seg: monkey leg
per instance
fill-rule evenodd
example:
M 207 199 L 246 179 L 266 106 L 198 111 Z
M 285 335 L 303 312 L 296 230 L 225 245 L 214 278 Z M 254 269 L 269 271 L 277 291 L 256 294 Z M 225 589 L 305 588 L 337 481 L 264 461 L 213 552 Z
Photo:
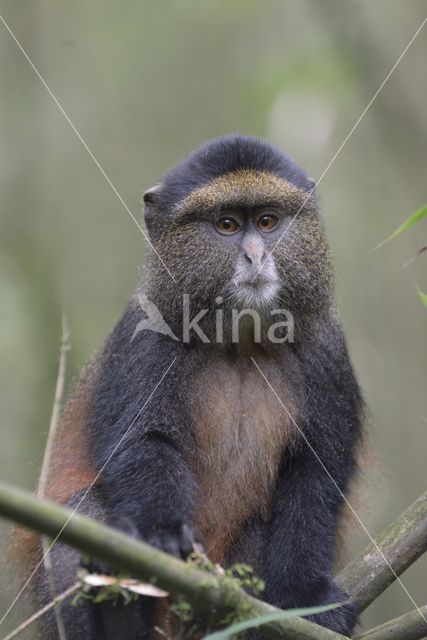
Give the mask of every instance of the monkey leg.
M 73 596 L 59 604 L 60 617 L 65 630 L 66 640 L 116 640 L 121 637 L 130 640 L 146 640 L 151 632 L 154 606 L 152 598 L 139 598 L 138 601 L 127 604 L 123 601 L 96 603 L 80 597 L 76 603 L 72 604 Z M 39 568 L 35 577 L 35 589 L 39 607 L 51 602 L 52 598 L 69 588 L 76 580 L 77 574 L 82 564 L 82 557 L 80 551 L 57 542 L 50 552 L 52 569 L 49 581 L 44 566 Z M 72 508 L 78 508 L 78 512 L 100 521 L 106 521 L 100 500 L 99 489 L 94 486 L 79 506 L 84 491 L 75 495 L 67 504 Z M 43 638 L 47 640 L 60 640 L 56 612 L 52 608 L 43 618 Z

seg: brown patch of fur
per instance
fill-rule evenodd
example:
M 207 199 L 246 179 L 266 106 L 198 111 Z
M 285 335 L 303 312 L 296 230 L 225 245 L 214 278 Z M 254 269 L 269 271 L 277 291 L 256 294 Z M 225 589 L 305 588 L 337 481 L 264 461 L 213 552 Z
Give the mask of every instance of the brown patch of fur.
M 297 208 L 301 206 L 310 198 L 308 193 L 276 175 L 265 171 L 244 169 L 224 174 L 216 178 L 192 192 L 176 206 L 175 213 L 181 215 L 196 211 L 205 212 L 214 209 L 236 206 L 240 208 L 265 205 L 274 206 L 292 205 Z
M 34 571 L 42 555 L 41 550 L 41 540 L 39 534 L 30 530 L 17 525 L 12 529 L 11 542 L 9 550 L 9 560 L 25 575 L 21 576 L 25 579 Z
M 65 406 L 58 429 L 53 448 L 51 465 L 48 476 L 45 494 L 45 498 L 64 504 L 75 494 L 92 483 L 97 475 L 90 455 L 87 428 L 87 423 L 92 391 L 93 379 L 92 372 L 86 371 L 77 384 Z
M 69 500 L 78 492 L 87 487 L 94 481 L 96 474 L 90 456 L 87 429 L 87 419 L 95 369 L 93 365 L 87 368 L 77 383 L 66 404 L 60 420 L 55 438 L 44 498 L 63 504 Z M 33 531 L 17 526 L 13 530 L 10 554 L 11 560 L 31 571 L 34 569 L 41 556 L 41 549 L 40 536 Z
M 346 502 L 342 504 L 336 536 L 336 546 L 333 570 L 335 575 L 339 573 L 344 567 L 348 560 L 348 555 L 347 550 L 351 533 L 355 526 L 360 526 L 355 517 L 353 510 L 356 512 L 363 522 L 365 522 L 364 514 L 359 513 L 363 503 L 362 490 L 362 479 L 368 463 L 369 455 L 365 442 L 361 440 L 356 454 L 358 471 L 351 481 L 349 488 L 346 493 Z
M 204 539 L 209 557 L 214 562 L 223 562 L 228 546 L 246 520 L 256 514 L 266 518 L 269 512 L 270 502 L 282 452 L 295 436 L 295 429 L 283 408 L 249 357 L 239 357 L 228 360 L 222 355 L 211 357 L 200 375 L 192 404 L 192 413 L 196 430 L 198 456 L 195 470 L 199 487 L 197 514 L 197 526 Z M 281 399 L 292 415 L 296 414 L 292 390 L 281 375 L 278 365 L 270 358 L 257 356 L 260 366 L 273 388 L 281 390 Z

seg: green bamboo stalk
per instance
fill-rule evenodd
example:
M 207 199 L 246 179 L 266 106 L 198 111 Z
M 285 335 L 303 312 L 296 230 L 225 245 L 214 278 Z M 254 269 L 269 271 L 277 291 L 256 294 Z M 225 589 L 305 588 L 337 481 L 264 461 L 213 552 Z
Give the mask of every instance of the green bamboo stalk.
M 241 619 L 281 612 L 280 610 L 246 594 L 229 578 L 203 572 L 186 563 L 98 522 L 50 502 L 36 498 L 28 493 L 0 481 L 0 514 L 16 522 L 61 541 L 110 564 L 113 568 L 130 574 L 137 579 L 150 582 L 175 595 L 183 595 L 198 613 L 208 614 L 219 622 L 231 613 Z M 263 627 L 263 633 L 273 639 L 294 640 L 346 640 L 343 636 L 302 618 L 293 618 L 288 620 L 271 622 Z

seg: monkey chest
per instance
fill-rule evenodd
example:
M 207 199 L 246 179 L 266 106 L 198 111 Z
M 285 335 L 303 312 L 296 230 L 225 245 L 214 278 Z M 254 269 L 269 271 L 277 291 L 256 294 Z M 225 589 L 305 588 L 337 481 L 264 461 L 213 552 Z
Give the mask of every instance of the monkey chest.
M 280 367 L 267 361 L 258 363 L 268 382 L 264 378 L 253 362 L 249 361 L 242 363 L 209 362 L 198 377 L 197 393 L 191 409 L 197 444 L 197 452 L 193 461 L 198 485 L 197 515 L 198 527 L 205 540 L 212 559 L 221 561 L 224 549 L 238 533 L 242 525 L 255 514 L 267 517 L 274 488 L 279 464 L 284 450 L 294 436 L 294 430 L 284 405 L 293 416 L 292 394 L 284 382 Z M 274 391 L 280 396 L 280 402 Z

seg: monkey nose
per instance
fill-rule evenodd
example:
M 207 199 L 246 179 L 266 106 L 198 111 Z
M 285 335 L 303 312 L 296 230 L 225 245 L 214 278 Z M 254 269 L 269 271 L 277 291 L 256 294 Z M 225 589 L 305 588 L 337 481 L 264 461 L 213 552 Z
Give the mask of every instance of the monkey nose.
M 267 255 L 264 248 L 256 248 L 258 249 L 245 250 L 244 254 L 247 261 L 253 266 L 258 268 L 262 266 L 266 259 Z

